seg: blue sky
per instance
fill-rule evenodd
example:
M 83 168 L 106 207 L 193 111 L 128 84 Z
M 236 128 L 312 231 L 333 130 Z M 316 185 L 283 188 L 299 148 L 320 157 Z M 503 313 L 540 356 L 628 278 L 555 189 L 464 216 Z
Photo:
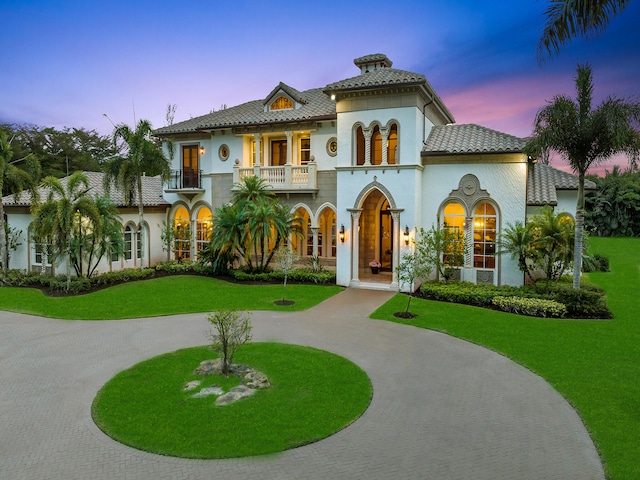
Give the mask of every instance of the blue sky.
M 615 17 L 603 36 L 590 40 L 576 40 L 544 65 L 536 63 L 536 48 L 547 2 L 542 0 L 496 1 L 432 0 L 288 2 L 284 1 L 148 1 L 116 2 L 0 0 L 2 64 L 0 75 L 0 122 L 23 123 L 59 127 L 81 127 L 107 134 L 113 129 L 103 113 L 116 122 L 133 123 L 134 116 L 151 120 L 155 128 L 165 125 L 166 104 L 177 104 L 176 121 L 202 115 L 225 104 L 230 106 L 265 96 L 281 81 L 303 91 L 359 74 L 352 59 L 371 53 L 384 53 L 395 63 L 393 67 L 425 74 L 460 123 L 476 123 L 519 136 L 529 135 L 535 112 L 557 93 L 573 94 L 573 80 L 577 63 L 589 62 L 593 68 L 597 102 L 607 95 L 640 98 L 640 0 L 632 2 L 622 15 Z

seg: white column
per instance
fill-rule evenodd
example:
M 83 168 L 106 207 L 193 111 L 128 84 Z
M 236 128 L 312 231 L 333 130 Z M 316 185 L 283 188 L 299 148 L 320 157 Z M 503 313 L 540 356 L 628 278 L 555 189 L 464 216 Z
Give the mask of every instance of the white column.
M 365 154 L 364 165 L 371 165 L 371 144 L 372 132 L 371 128 L 363 128 L 363 133 L 365 141 Z
M 356 211 L 351 211 L 351 229 L 350 236 L 352 257 L 351 258 L 351 281 L 359 282 L 359 221 L 362 210 L 358 210 Z
M 292 158 L 293 152 L 292 143 L 292 135 L 293 137 L 292 131 L 285 131 L 285 133 L 287 141 L 287 154 L 286 165 L 292 165 Z
M 388 163 L 388 147 L 387 145 L 389 130 L 388 128 L 380 128 L 381 138 L 382 157 L 381 162 L 382 165 L 387 165 Z
M 399 264 L 400 260 L 400 250 L 406 247 L 402 238 L 401 240 L 400 214 L 400 211 L 391 210 L 391 214 L 393 221 L 393 231 L 392 233 L 394 241 L 395 248 L 393 248 L 392 263 L 392 283 L 398 283 L 398 280 L 396 268 Z

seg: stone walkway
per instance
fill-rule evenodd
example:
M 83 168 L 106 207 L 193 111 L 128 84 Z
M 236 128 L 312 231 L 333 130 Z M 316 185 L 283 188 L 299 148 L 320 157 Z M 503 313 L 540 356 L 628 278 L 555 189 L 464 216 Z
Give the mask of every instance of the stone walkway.
M 227 479 L 488 479 L 544 479 L 571 480 L 604 479 L 602 466 L 593 443 L 579 417 L 566 401 L 541 378 L 509 360 L 484 348 L 435 332 L 366 318 L 368 314 L 391 297 L 392 293 L 349 289 L 308 311 L 298 313 L 254 312 L 254 341 L 272 340 L 318 347 L 345 356 L 361 366 L 371 378 L 375 392 L 369 409 L 353 425 L 322 441 L 272 456 L 224 460 L 191 460 L 159 456 L 126 447 L 105 436 L 91 421 L 90 407 L 97 390 L 117 372 L 151 356 L 186 347 L 205 344 L 208 327 L 205 314 L 113 321 L 61 321 L 0 311 L 0 478 L 5 479 Z

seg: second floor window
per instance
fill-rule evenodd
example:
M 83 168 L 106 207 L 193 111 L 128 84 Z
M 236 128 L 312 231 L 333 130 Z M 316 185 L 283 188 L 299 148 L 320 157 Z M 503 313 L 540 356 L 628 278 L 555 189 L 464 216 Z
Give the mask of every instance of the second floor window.
M 299 155 L 301 165 L 306 165 L 310 161 L 311 153 L 310 142 L 310 138 L 301 138 L 300 141 L 300 157 Z
M 198 186 L 199 165 L 199 160 L 198 145 L 182 145 L 182 184 L 183 188 L 196 187 Z

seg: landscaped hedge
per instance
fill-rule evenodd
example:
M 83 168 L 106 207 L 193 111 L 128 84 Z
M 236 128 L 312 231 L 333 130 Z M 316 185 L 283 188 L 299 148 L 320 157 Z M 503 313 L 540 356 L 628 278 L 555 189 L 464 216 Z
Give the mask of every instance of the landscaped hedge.
M 434 300 L 465 304 L 487 308 L 513 308 L 523 308 L 525 304 L 530 312 L 540 308 L 540 315 L 536 314 L 535 316 L 548 316 L 548 310 L 529 302 L 524 302 L 519 306 L 514 303 L 510 306 L 501 307 L 494 302 L 494 297 L 517 297 L 523 299 L 538 299 L 555 302 L 564 305 L 566 309 L 566 317 L 573 318 L 592 318 L 607 319 L 612 317 L 606 303 L 606 298 L 603 291 L 592 285 L 586 284 L 579 289 L 573 289 L 571 284 L 562 282 L 548 286 L 545 282 L 522 287 L 485 285 L 478 285 L 467 282 L 446 282 L 433 281 L 424 283 L 420 289 L 422 297 Z M 501 300 L 497 302 L 505 303 Z
M 154 266 L 156 271 L 161 271 L 173 274 L 186 273 L 195 273 L 201 275 L 212 275 L 213 271 L 212 267 L 204 265 L 200 262 L 182 261 L 179 262 L 174 260 L 164 262 L 160 262 Z
M 567 307 L 563 304 L 555 301 L 536 298 L 526 298 L 515 296 L 509 297 L 497 296 L 492 299 L 492 304 L 502 311 L 524 315 L 539 317 L 552 317 L 559 318 L 564 317 L 567 313 Z
M 335 272 L 326 270 L 318 271 L 314 271 L 309 268 L 298 268 L 288 272 L 287 279 L 288 282 L 299 283 L 335 284 L 336 278 Z M 241 269 L 235 269 L 228 272 L 231 277 L 238 281 L 267 282 L 282 282 L 284 279 L 284 273 L 280 271 L 271 271 L 263 273 L 253 273 L 245 271 Z

